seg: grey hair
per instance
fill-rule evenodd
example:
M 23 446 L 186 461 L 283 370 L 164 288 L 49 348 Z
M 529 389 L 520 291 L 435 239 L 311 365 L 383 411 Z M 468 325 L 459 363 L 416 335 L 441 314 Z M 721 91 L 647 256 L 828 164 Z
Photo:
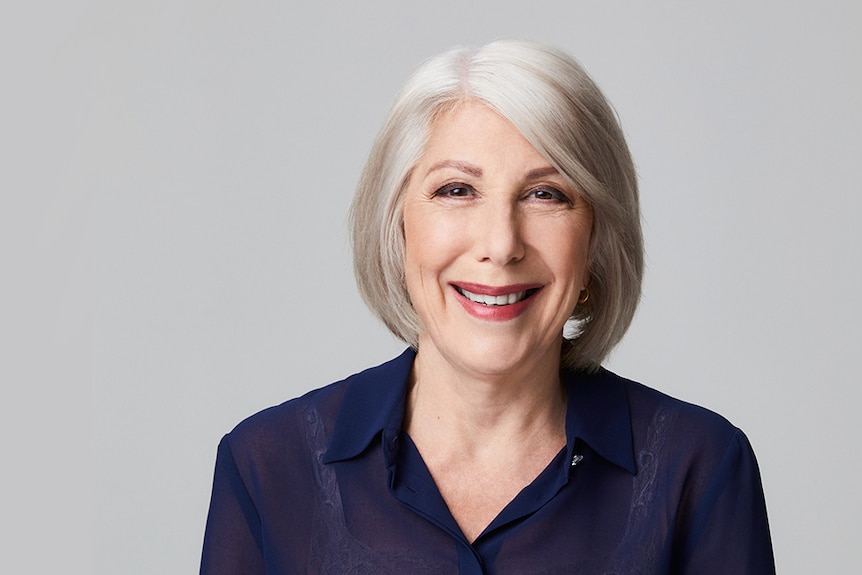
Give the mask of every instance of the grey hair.
M 595 370 L 628 329 L 640 298 L 644 261 L 636 172 L 615 111 L 585 71 L 569 55 L 546 45 L 526 41 L 500 40 L 478 48 L 458 48 L 429 59 L 414 72 L 398 94 L 387 119 L 376 138 L 359 181 L 350 214 L 355 273 L 360 293 L 368 306 L 396 336 L 416 349 L 422 325 L 411 303 L 405 283 L 402 192 L 427 143 L 432 119 L 465 101 L 479 101 L 507 119 L 588 201 L 593 209 L 593 227 L 589 249 L 590 273 L 589 298 L 572 311 L 572 319 L 578 326 L 571 338 L 562 340 L 561 364 L 568 368 Z

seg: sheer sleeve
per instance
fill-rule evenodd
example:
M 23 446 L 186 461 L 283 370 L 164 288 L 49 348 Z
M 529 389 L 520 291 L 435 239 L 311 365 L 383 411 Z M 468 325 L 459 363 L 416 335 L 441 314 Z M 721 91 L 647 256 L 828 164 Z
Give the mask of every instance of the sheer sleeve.
M 694 575 L 773 575 L 775 569 L 765 503 L 758 466 L 750 444 L 743 433 L 737 429 L 718 465 L 702 484 L 706 486 L 696 497 L 689 515 L 682 517 L 680 538 L 682 542 L 675 572 Z
M 265 572 L 262 550 L 261 524 L 257 509 L 240 474 L 233 455 L 227 435 L 219 444 L 216 461 L 212 494 L 206 526 L 200 571 L 201 575 L 252 575 Z

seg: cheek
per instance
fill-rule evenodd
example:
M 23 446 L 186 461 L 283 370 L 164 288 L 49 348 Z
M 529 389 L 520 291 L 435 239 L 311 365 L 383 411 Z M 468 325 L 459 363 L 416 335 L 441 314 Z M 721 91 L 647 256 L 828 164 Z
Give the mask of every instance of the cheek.
M 408 294 L 416 311 L 422 318 L 424 324 L 428 297 L 427 290 L 429 285 L 433 285 L 433 279 L 434 271 L 437 266 L 435 254 L 433 247 L 435 243 L 434 231 L 421 216 L 405 211 L 404 226 L 404 238 L 405 242 L 404 263 L 405 280 Z
M 405 268 L 409 277 L 411 273 L 438 271 L 445 265 L 456 257 L 459 250 L 459 244 L 464 243 L 464 231 L 453 219 L 432 210 L 405 210 L 404 224 L 405 244 Z
M 404 210 L 404 268 L 406 287 L 411 303 L 423 326 L 433 325 L 435 317 L 439 317 L 440 311 L 445 295 L 445 289 L 441 277 L 453 259 L 451 252 L 452 243 L 451 238 L 452 231 L 446 224 L 445 219 L 437 217 L 425 210 Z
M 405 271 L 408 282 L 408 288 L 412 278 L 416 276 L 416 270 L 420 267 L 425 256 L 423 252 L 423 246 L 428 242 L 427 233 L 427 229 L 422 224 L 422 218 L 418 216 L 411 210 L 405 207 L 403 228 L 404 232 L 405 258 Z
M 576 279 L 578 284 L 577 288 L 579 292 L 581 288 L 588 284 L 590 275 L 589 252 L 589 237 L 583 240 L 584 243 L 578 246 L 578 249 L 573 252 L 571 261 L 574 262 L 573 271 L 573 275 Z
M 589 236 L 577 238 L 577 243 L 571 252 L 569 260 L 572 266 L 573 276 L 584 286 L 589 278 Z
M 580 288 L 587 283 L 589 276 L 589 251 L 590 229 L 581 222 L 546 220 L 534 231 L 537 237 L 533 245 L 538 247 L 546 264 L 551 270 L 555 277 L 565 283 L 572 282 L 572 288 L 580 292 Z

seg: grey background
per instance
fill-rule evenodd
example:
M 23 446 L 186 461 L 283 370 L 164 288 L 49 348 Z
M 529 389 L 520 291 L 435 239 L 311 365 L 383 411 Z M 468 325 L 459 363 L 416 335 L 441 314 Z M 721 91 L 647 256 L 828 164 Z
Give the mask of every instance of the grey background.
M 151 1 L 34 2 L 0 9 L 2 188 L 2 406 L 3 466 L 0 568 L 4 572 L 184 573 L 196 571 L 217 442 L 237 421 L 254 412 L 387 359 L 403 349 L 367 312 L 355 292 L 346 235 L 346 211 L 360 166 L 399 85 L 420 61 L 450 46 L 515 36 L 545 41 L 569 50 L 589 70 L 619 111 L 640 173 L 649 265 L 643 302 L 633 328 L 607 365 L 622 374 L 720 412 L 749 434 L 761 463 L 780 573 L 860 573 L 862 446 L 858 358 L 862 349 L 859 211 L 862 149 L 862 8 L 855 2 L 428 2 Z

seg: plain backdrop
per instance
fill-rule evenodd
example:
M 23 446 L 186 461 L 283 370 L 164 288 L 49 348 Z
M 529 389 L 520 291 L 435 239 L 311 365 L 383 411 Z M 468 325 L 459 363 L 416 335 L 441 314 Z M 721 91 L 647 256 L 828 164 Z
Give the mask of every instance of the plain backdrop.
M 2 478 L 0 568 L 5 573 L 189 574 L 197 569 L 217 443 L 241 418 L 396 355 L 403 347 L 366 311 L 354 288 L 346 224 L 347 206 L 366 154 L 400 84 L 420 61 L 452 46 L 515 37 L 545 41 L 567 50 L 583 63 L 619 111 L 640 175 L 648 264 L 643 300 L 633 327 L 607 365 L 623 375 L 720 412 L 749 435 L 761 464 L 779 573 L 861 573 L 862 449 L 860 410 L 862 199 L 862 4 L 854 1 L 590 2 L 296 2 L 288 0 L 132 0 L 122 1 L 23 2 L 0 9 L 0 157 L 2 289 Z

